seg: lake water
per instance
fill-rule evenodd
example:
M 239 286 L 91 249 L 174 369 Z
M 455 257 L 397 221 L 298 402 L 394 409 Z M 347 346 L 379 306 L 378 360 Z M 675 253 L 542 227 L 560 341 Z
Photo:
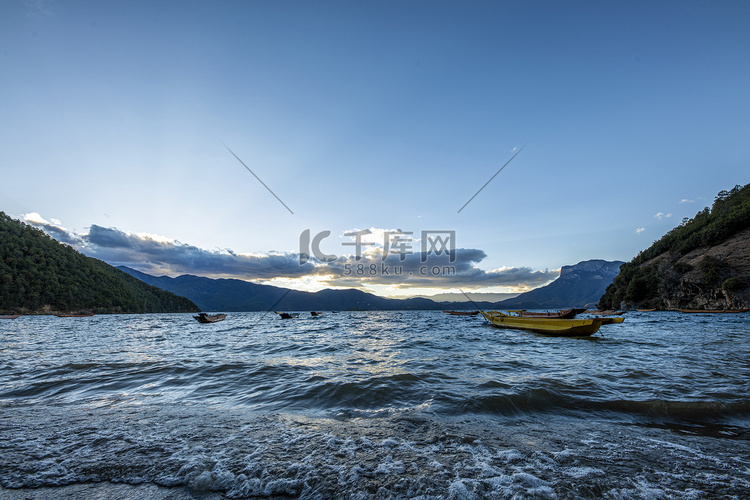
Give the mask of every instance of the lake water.
M 0 497 L 22 498 L 96 484 L 132 492 L 131 498 L 145 498 L 158 491 L 170 498 L 238 498 L 273 496 L 284 498 L 750 498 L 750 314 L 627 313 L 623 324 L 605 326 L 591 339 L 555 338 L 489 326 L 479 317 L 455 317 L 436 312 L 330 312 L 317 319 L 280 320 L 275 314 L 235 313 L 219 324 L 200 325 L 187 314 L 93 316 L 87 318 L 25 317 L 0 321 Z

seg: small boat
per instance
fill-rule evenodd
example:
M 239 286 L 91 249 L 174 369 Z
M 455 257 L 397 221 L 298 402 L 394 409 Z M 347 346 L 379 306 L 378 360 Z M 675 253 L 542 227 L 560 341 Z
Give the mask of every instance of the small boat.
M 579 314 L 585 312 L 587 308 L 570 308 L 572 309 L 560 310 L 553 312 L 530 312 L 525 310 L 515 311 L 508 311 L 518 313 L 519 316 L 526 317 L 556 319 L 573 319 Z
M 274 311 L 280 316 L 281 319 L 294 319 L 299 317 L 299 313 L 294 313 L 278 312 Z
M 218 314 L 210 315 L 206 313 L 200 313 L 200 314 L 193 316 L 199 323 L 213 323 L 225 320 L 227 316 L 226 314 Z
M 571 337 L 592 335 L 597 332 L 602 325 L 622 323 L 625 318 L 599 318 L 577 319 L 537 318 L 505 314 L 498 311 L 480 312 L 492 325 L 503 328 L 510 328 L 530 331 L 547 335 Z
M 625 314 L 625 311 L 603 310 L 594 310 L 590 311 L 585 311 L 589 314 L 602 316 L 621 315 Z
M 446 313 L 450 315 L 465 316 L 471 316 L 478 315 L 480 311 L 454 311 L 444 310 L 443 313 Z
M 0 319 L 15 319 L 21 316 L 22 315 L 0 315 Z
M 92 313 L 77 313 L 75 314 L 56 314 L 57 317 L 65 318 L 76 317 L 90 317 L 95 315 Z

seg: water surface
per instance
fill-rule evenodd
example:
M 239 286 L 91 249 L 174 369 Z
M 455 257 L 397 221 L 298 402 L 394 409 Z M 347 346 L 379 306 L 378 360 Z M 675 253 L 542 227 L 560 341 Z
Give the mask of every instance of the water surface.
M 478 317 L 455 317 L 436 312 L 327 312 L 323 317 L 286 320 L 261 313 L 235 313 L 222 323 L 201 325 L 188 314 L 95 316 L 89 318 L 25 317 L 0 322 L 0 485 L 4 490 L 101 482 L 165 486 L 195 495 L 209 493 L 232 498 L 268 496 L 319 498 L 478 498 L 740 498 L 750 496 L 750 331 L 748 314 L 688 315 L 673 313 L 629 313 L 622 325 L 606 325 L 591 339 L 554 338 L 488 326 Z

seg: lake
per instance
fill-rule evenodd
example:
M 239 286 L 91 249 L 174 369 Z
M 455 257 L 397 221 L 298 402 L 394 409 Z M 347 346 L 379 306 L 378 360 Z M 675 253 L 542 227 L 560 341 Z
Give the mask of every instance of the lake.
M 199 325 L 189 314 L 105 315 L 82 318 L 30 316 L 0 321 L 0 498 L 56 498 L 61 491 L 79 498 L 240 498 L 273 496 L 283 498 L 745 498 L 750 497 L 750 314 L 627 313 L 623 324 L 603 326 L 592 338 L 556 338 L 488 326 L 481 317 L 449 316 L 438 311 L 326 312 L 322 317 L 282 320 L 272 313 L 231 313 L 225 322 Z

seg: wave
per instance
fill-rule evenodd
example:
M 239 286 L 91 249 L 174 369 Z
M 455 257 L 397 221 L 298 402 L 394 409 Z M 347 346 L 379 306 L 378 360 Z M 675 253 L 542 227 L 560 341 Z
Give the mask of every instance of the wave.
M 461 412 L 498 414 L 507 416 L 538 413 L 558 413 L 575 414 L 580 416 L 606 413 L 626 414 L 653 420 L 665 419 L 699 421 L 714 421 L 727 418 L 750 416 L 750 400 L 729 402 L 711 401 L 680 401 L 656 399 L 650 400 L 602 400 L 583 398 L 536 387 L 517 394 L 483 396 L 465 400 L 460 407 Z
M 37 371 L 30 377 L 11 377 L 0 389 L 0 400 L 64 402 L 139 394 L 167 401 L 203 401 L 276 410 L 287 408 L 304 408 L 331 411 L 363 410 L 368 411 L 392 408 L 413 408 L 428 405 L 431 412 L 447 415 L 490 414 L 509 416 L 558 413 L 582 416 L 611 414 L 630 415 L 655 420 L 665 419 L 707 421 L 750 415 L 750 400 L 728 394 L 725 399 L 633 398 L 607 397 L 624 392 L 612 390 L 610 380 L 591 380 L 584 377 L 564 382 L 558 379 L 533 375 L 522 386 L 516 383 L 518 379 L 528 378 L 530 370 L 517 371 L 524 364 L 510 360 L 509 367 L 518 374 L 515 380 L 508 377 L 471 380 L 459 373 L 444 373 L 438 359 L 422 360 L 419 370 L 391 366 L 391 373 L 379 371 L 378 361 L 357 355 L 349 361 L 348 371 L 341 372 L 338 357 L 318 348 L 317 357 L 297 358 L 289 353 L 311 349 L 306 344 L 286 351 L 287 356 L 262 360 L 228 360 L 222 363 L 215 363 L 186 360 L 103 363 L 94 362 L 68 363 Z M 635 370 L 618 379 L 632 379 L 637 382 L 651 374 Z M 209 350 L 213 343 L 194 346 L 200 350 Z

